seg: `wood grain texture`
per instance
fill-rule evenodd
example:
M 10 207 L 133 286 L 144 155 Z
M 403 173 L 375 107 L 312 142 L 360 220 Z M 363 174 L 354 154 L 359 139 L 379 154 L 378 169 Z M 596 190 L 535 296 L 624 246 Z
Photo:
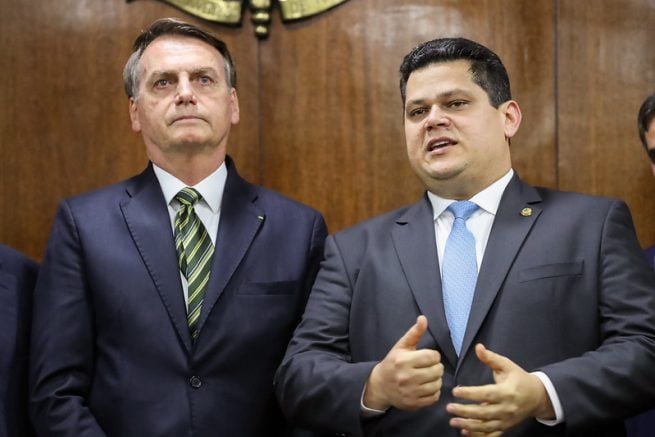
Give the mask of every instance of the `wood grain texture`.
M 115 182 L 138 172 L 147 164 L 140 136 L 131 131 L 121 74 L 137 32 L 159 17 L 174 16 L 205 26 L 227 42 L 237 65 L 241 121 L 231 134 L 228 148 L 244 177 L 309 204 L 324 212 L 332 233 L 379 213 L 416 201 L 423 190 L 407 162 L 397 71 L 404 55 L 417 43 L 440 36 L 466 36 L 491 47 L 503 58 L 511 78 L 513 94 L 523 110 L 523 125 L 511 144 L 514 166 L 525 180 L 538 185 L 623 197 L 632 209 L 642 244 L 655 244 L 653 180 L 636 132 L 636 113 L 643 98 L 655 90 L 655 25 L 655 0 L 598 0 L 592 4 L 575 0 L 412 0 L 351 0 L 323 14 L 297 22 L 283 23 L 274 8 L 269 39 L 257 41 L 247 11 L 240 27 L 228 27 L 194 18 L 170 5 L 154 0 L 58 0 L 32 0 L 28 2 L 0 0 L 0 48 L 6 71 L 0 86 L 0 209 L 0 240 L 34 257 L 41 258 L 57 204 L 65 197 Z
M 552 186 L 556 184 L 555 163 L 555 109 L 553 67 L 553 9 L 550 2 L 503 1 L 423 1 L 401 2 L 394 0 L 351 0 L 326 14 L 283 27 L 274 19 L 270 39 L 261 46 L 262 129 L 264 156 L 264 183 L 323 210 L 332 233 L 374 215 L 417 200 L 423 190 L 407 161 L 405 146 L 401 102 L 398 86 L 398 69 L 405 54 L 422 41 L 445 36 L 466 36 L 492 47 L 504 59 L 513 82 L 515 98 L 521 102 L 524 113 L 523 127 L 513 143 L 515 166 L 528 181 Z
M 652 193 L 655 186 L 645 153 L 638 137 L 637 114 L 643 99 L 655 89 L 655 0 L 618 1 L 600 0 L 592 4 L 573 0 L 560 0 L 558 16 L 558 107 L 559 181 L 562 189 L 619 197 L 626 200 L 633 214 L 640 240 L 644 245 L 655 244 L 655 197 Z
M 257 44 L 248 21 L 240 28 L 225 27 L 192 18 L 171 6 L 152 0 L 121 1 L 59 0 L 56 6 L 50 1 L 17 2 L 1 0 L 0 36 L 3 58 L 9 71 L 0 87 L 0 97 L 6 103 L 0 115 L 0 203 L 0 240 L 36 258 L 41 258 L 57 205 L 65 197 L 116 182 L 141 171 L 147 163 L 141 136 L 132 131 L 129 123 L 128 104 L 122 85 L 122 69 L 131 52 L 132 42 L 139 32 L 157 18 L 175 16 L 203 25 L 219 34 L 233 51 L 238 70 L 245 73 L 238 76 L 242 129 L 239 125 L 231 134 L 231 152 L 239 163 L 239 171 L 249 178 L 258 180 L 260 159 L 256 126 L 258 115 L 257 88 Z

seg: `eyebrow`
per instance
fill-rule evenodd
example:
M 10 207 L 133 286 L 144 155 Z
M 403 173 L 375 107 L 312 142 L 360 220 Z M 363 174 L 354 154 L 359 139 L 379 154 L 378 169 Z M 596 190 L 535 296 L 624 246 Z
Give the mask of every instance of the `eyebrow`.
M 146 77 L 150 78 L 155 77 L 160 77 L 175 76 L 180 73 L 176 70 L 154 70 Z M 207 66 L 208 67 L 202 67 L 196 68 L 190 71 L 190 76 L 196 76 L 200 74 L 207 73 L 212 73 L 218 76 L 218 71 L 216 68 Z
M 455 96 L 463 95 L 469 97 L 471 93 L 461 88 L 456 88 L 440 93 L 436 96 L 437 100 L 442 100 L 451 98 Z M 421 105 L 425 103 L 428 99 L 422 98 L 417 99 L 408 100 L 405 106 L 417 105 Z

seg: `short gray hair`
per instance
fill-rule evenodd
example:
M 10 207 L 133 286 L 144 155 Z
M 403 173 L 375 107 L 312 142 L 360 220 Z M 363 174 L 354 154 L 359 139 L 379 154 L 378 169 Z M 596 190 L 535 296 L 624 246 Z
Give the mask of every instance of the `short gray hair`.
M 227 46 L 224 42 L 211 34 L 191 24 L 170 18 L 164 18 L 154 22 L 136 38 L 133 44 L 133 51 L 126 64 L 123 72 L 124 88 L 128 97 L 135 98 L 138 94 L 140 76 L 139 76 L 138 65 L 145 49 L 156 39 L 162 36 L 171 35 L 185 36 L 198 39 L 205 42 L 215 48 L 222 56 L 224 60 L 225 76 L 228 87 L 232 88 L 236 88 L 236 70 Z

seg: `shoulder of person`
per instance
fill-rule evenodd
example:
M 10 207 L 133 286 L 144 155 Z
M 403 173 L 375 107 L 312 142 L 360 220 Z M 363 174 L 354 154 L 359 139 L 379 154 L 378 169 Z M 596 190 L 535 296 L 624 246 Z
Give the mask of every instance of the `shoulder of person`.
M 579 192 L 558 190 L 544 187 L 535 187 L 535 188 L 541 197 L 543 202 L 551 202 L 569 205 L 576 207 L 599 208 L 606 209 L 611 205 L 617 203 L 626 204 L 623 200 L 618 198 L 598 195 L 588 194 Z
M 38 263 L 22 253 L 4 244 L 0 244 L 0 268 L 2 270 L 18 276 L 31 275 L 35 273 L 38 267 Z

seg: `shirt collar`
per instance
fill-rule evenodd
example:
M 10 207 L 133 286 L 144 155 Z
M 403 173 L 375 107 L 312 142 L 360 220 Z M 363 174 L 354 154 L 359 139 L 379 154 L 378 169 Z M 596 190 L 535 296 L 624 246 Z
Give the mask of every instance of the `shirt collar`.
M 493 215 L 496 214 L 499 204 L 505 189 L 509 183 L 514 173 L 512 168 L 501 178 L 480 192 L 475 195 L 469 200 L 477 204 L 483 210 Z M 433 211 L 433 216 L 435 220 L 446 210 L 451 203 L 455 202 L 455 200 L 443 198 L 429 191 L 428 192 L 428 197 L 431 203 Z
M 224 161 L 215 171 L 197 184 L 191 187 L 197 190 L 214 214 L 219 212 L 227 176 L 227 168 Z M 175 195 L 183 188 L 188 186 L 174 176 L 153 163 L 153 169 L 158 180 L 165 198 L 168 205 L 172 202 L 177 203 L 174 199 Z

